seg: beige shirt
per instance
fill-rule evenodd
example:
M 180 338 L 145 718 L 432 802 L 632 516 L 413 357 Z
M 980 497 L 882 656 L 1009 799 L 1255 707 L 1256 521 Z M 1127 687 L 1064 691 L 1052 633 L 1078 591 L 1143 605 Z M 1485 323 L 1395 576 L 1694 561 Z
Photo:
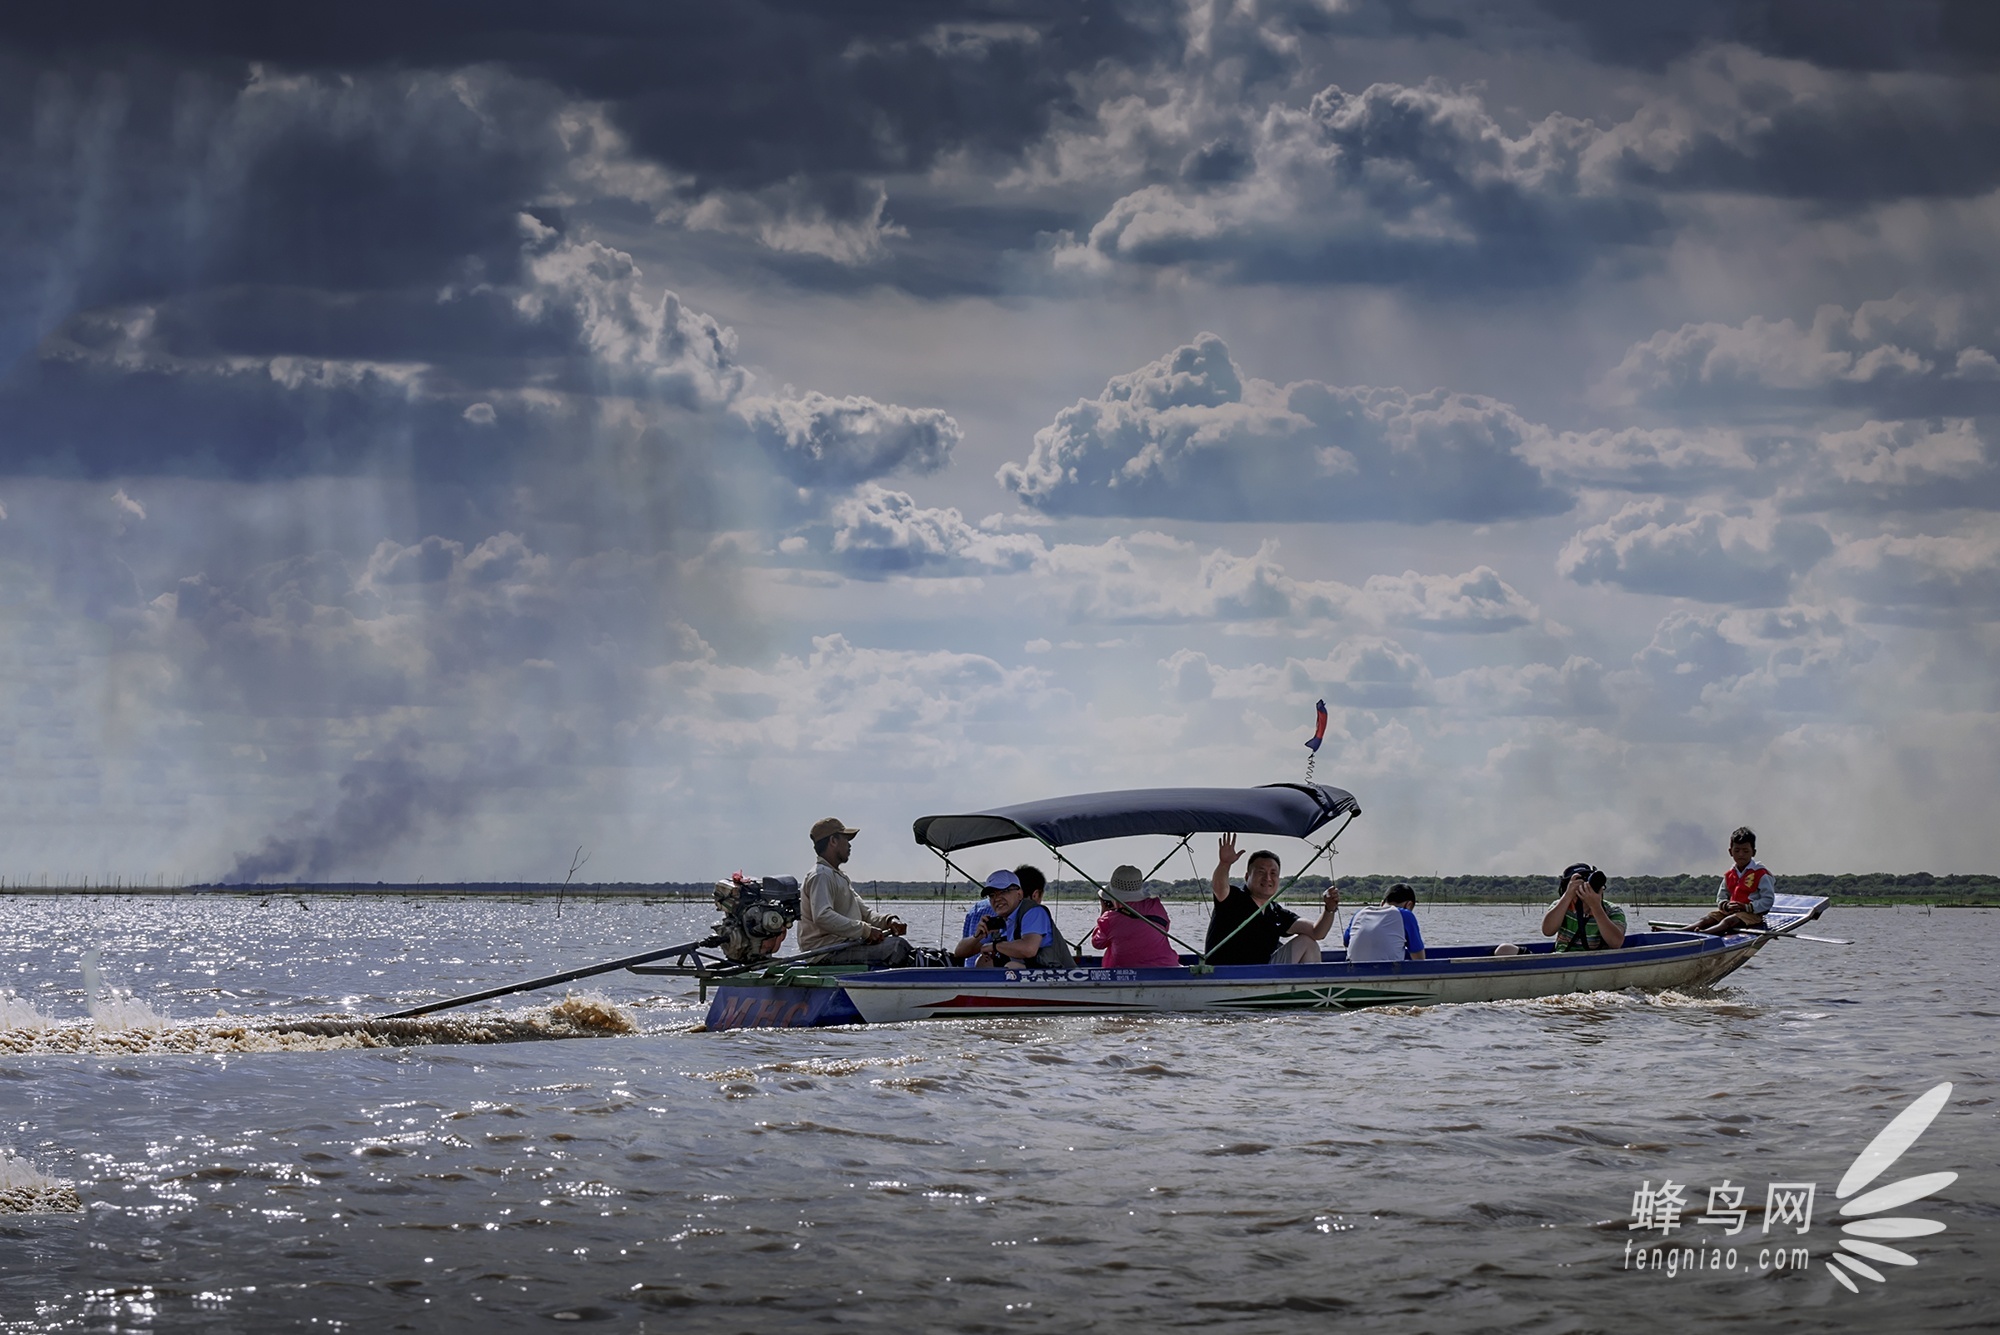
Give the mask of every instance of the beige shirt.
M 801 952 L 846 942 L 865 942 L 870 928 L 880 926 L 880 917 L 857 896 L 848 877 L 821 858 L 806 878 L 801 890 L 801 914 L 798 941 Z

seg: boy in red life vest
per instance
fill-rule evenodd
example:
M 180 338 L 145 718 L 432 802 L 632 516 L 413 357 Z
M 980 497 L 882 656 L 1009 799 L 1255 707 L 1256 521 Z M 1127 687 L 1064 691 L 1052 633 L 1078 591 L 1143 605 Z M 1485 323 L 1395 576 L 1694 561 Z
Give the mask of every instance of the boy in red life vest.
M 1739 827 L 1730 835 L 1729 850 L 1734 866 L 1726 873 L 1718 890 L 1718 907 L 1691 926 L 1691 930 L 1721 935 L 1764 926 L 1764 916 L 1772 907 L 1776 891 L 1775 876 L 1755 858 L 1757 836 L 1747 827 Z

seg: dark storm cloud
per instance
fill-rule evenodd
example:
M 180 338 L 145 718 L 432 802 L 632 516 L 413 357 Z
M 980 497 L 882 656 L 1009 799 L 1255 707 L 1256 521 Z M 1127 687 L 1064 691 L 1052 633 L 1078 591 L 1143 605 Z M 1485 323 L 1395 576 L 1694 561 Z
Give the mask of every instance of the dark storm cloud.
M 504 81 L 385 75 L 346 80 L 256 78 L 240 88 L 139 63 L 110 73 L 53 72 L 18 85 L 3 144 L 7 255 L 0 281 L 0 469 L 91 474 L 174 471 L 244 476 L 347 470 L 419 440 L 446 471 L 469 399 L 441 396 L 437 364 L 577 356 L 578 322 L 550 303 L 525 314 L 513 303 L 528 265 L 553 246 L 553 231 L 523 214 L 560 158 L 550 99 Z
M 1750 57 L 1736 47 L 1699 54 L 1672 79 L 1677 91 L 1613 130 L 1611 143 L 1623 145 L 1618 169 L 1631 183 L 1676 191 L 1728 191 L 1814 202 L 1829 207 L 1851 207 L 1877 200 L 1981 196 L 2000 181 L 2000 80 L 1991 75 L 1961 76 L 1904 73 L 1869 75 L 1831 74 L 1811 67 Z
M 239 90 L 197 80 L 166 90 L 151 75 L 51 76 L 24 110 L 35 131 L 11 140 L 7 190 L 25 206 L 9 220 L 25 260 L 0 277 L 4 338 L 14 351 L 0 381 L 0 471 L 105 477 L 166 473 L 249 478 L 386 470 L 428 481 L 499 481 L 522 465 L 587 454 L 608 438 L 651 432 L 650 448 L 676 450 L 672 414 L 709 415 L 691 434 L 744 428 L 719 413 L 750 386 L 726 328 L 648 282 L 628 254 L 569 234 L 550 197 L 573 183 L 556 100 L 505 75 L 474 72 L 255 77 Z M 840 480 L 942 464 L 958 431 L 946 416 L 855 399 L 798 412 L 769 397 L 741 420 L 788 442 L 776 456 Z M 793 212 L 767 219 L 777 245 L 845 245 L 855 234 Z
M 1117 201 L 1059 261 L 1085 269 L 1109 265 L 1182 266 L 1247 281 L 1349 281 L 1446 286 L 1454 290 L 1569 281 L 1584 274 L 1609 250 L 1650 241 L 1664 230 L 1666 218 L 1648 194 L 1608 177 L 1592 159 L 1603 133 L 1589 122 L 1555 114 L 1513 136 L 1493 117 L 1476 90 L 1382 83 L 1360 90 L 1325 87 L 1301 110 L 1274 104 L 1248 131 L 1254 142 L 1211 140 L 1191 149 L 1178 182 L 1148 184 Z
M 518 212 L 541 196 L 564 151 L 551 120 L 558 103 L 548 93 L 512 80 L 379 74 L 344 80 L 257 78 L 244 83 L 134 60 L 111 69 L 36 69 L 16 56 L 5 70 L 11 90 L 0 103 L 0 185 L 7 206 L 0 222 L 11 259 L 5 298 L 9 357 L 72 310 L 237 284 L 368 292 L 417 284 L 510 280 L 519 260 Z
M 1113 379 L 1101 395 L 1066 408 L 1037 435 L 1027 460 L 1002 467 L 999 479 L 1026 503 L 1049 513 L 1277 520 L 1364 519 L 1421 522 L 1446 519 L 1472 521 L 1561 513 L 1572 503 L 1520 455 L 1533 427 L 1506 405 L 1477 395 L 1332 386 L 1308 380 L 1282 387 L 1244 376 L 1221 339 L 1207 333 L 1146 367 Z
M 1142 59 L 1178 38 L 1171 18 L 1091 0 L 999 0 L 953 5 L 904 0 L 861 6 L 830 6 L 803 0 L 745 0 L 741 3 L 640 5 L 594 0 L 553 7 L 521 0 L 485 4 L 466 0 L 362 0 L 333 8 L 276 10 L 244 0 L 219 0 L 170 8 L 114 1 L 10 11 L 0 37 L 44 55 L 86 62 L 136 47 L 213 70 L 261 61 L 296 70 L 445 69 L 491 63 L 549 83 L 571 96 L 604 101 L 640 152 L 695 175 L 703 185 L 760 186 L 799 175 L 878 174 L 922 169 L 943 153 L 963 148 L 1008 152 L 1039 136 L 1070 99 L 1069 75 L 1108 59 Z
M 1535 5 L 1573 27 L 1594 57 L 1619 64 L 1660 68 L 1709 43 L 1737 43 L 1768 54 L 1838 69 L 1866 71 L 1913 69 L 2000 71 L 2000 11 L 1987 0 L 1696 0 L 1661 0 L 1641 5 L 1602 4 L 1594 0 L 1535 0 Z
M 653 416 L 720 408 L 748 384 L 727 331 L 667 293 L 654 295 L 629 257 L 595 243 L 570 243 L 518 216 L 530 234 L 515 239 L 524 272 L 513 288 L 348 294 L 248 286 L 73 316 L 0 386 L 0 460 L 6 471 L 102 476 L 170 473 L 245 478 L 385 469 L 433 481 L 492 479 L 543 453 L 576 453 L 602 434 L 601 396 L 631 396 Z

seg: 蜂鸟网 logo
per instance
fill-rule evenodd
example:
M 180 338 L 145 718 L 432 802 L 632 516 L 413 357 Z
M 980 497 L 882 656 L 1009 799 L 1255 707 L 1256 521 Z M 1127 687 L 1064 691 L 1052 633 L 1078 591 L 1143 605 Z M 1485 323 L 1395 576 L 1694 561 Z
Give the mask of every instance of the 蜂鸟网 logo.
M 1748 1226 L 1755 1195 L 1748 1184 L 1727 1179 L 1707 1189 L 1706 1208 L 1693 1214 L 1692 1186 L 1667 1177 L 1657 1187 L 1647 1178 L 1633 1195 L 1628 1233 L 1659 1232 L 1657 1243 L 1627 1239 L 1623 1269 L 1662 1272 L 1671 1277 L 1697 1271 L 1728 1272 L 1802 1270 L 1812 1265 L 1812 1247 L 1800 1241 L 1811 1233 L 1817 1199 L 1817 1182 L 1771 1180 L 1764 1184 L 1760 1225 L 1754 1237 L 1738 1241 Z M 1912 1148 L 1948 1101 L 1953 1086 L 1947 1081 L 1930 1089 L 1893 1118 L 1855 1158 L 1834 1188 L 1840 1238 L 1820 1259 L 1827 1272 L 1851 1293 L 1860 1293 L 1855 1276 L 1882 1285 L 1889 1278 L 1878 1266 L 1913 1267 L 1921 1258 L 1892 1245 L 1942 1232 L 1946 1226 L 1937 1220 L 1891 1213 L 1942 1190 L 1958 1179 L 1955 1171 L 1922 1173 L 1874 1186 Z M 1684 1231 L 1690 1227 L 1721 1229 L 1718 1235 L 1699 1238 Z

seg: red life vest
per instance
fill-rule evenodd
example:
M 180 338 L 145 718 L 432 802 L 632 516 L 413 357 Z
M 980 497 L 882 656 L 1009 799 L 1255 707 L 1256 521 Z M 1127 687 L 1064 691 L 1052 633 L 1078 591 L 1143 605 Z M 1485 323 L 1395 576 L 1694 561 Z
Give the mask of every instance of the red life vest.
M 1747 906 L 1766 870 L 1760 867 L 1748 869 L 1747 876 L 1740 873 L 1733 867 L 1725 873 L 1724 882 L 1731 904 Z

